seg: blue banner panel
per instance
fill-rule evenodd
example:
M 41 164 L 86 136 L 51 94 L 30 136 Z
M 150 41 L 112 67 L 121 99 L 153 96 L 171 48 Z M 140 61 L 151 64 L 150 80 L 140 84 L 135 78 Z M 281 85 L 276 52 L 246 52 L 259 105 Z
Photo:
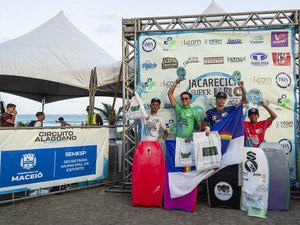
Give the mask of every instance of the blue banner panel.
M 20 150 L 10 151 L 1 151 L 1 162 L 0 183 L 0 187 L 5 187 L 28 184 L 75 177 L 87 175 L 91 175 L 96 173 L 96 166 L 97 148 L 96 144 L 91 146 L 82 146 L 58 148 Z

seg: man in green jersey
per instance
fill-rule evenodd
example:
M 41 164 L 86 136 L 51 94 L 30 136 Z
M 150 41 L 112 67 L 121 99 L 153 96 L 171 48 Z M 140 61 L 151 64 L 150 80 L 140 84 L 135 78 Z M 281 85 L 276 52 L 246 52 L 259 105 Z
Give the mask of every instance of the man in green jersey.
M 192 94 L 186 91 L 181 93 L 180 96 L 182 104 L 182 105 L 178 104 L 174 96 L 174 91 L 176 87 L 181 81 L 185 79 L 186 78 L 178 78 L 178 79 L 174 81 L 170 88 L 168 92 L 168 95 L 170 102 L 174 108 L 176 116 L 176 137 L 184 138 L 188 141 L 192 139 L 194 128 L 194 124 L 197 123 L 200 131 L 202 130 L 202 124 L 199 112 L 191 107 L 190 104 L 192 98 Z M 210 132 L 209 126 L 205 127 L 205 131 L 208 133 Z

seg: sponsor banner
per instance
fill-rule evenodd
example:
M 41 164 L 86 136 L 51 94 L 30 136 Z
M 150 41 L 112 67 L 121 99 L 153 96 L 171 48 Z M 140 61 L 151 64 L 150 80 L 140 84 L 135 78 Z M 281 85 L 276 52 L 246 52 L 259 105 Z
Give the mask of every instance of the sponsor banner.
M 167 33 L 150 33 L 141 34 L 138 38 L 138 81 L 145 87 L 141 95 L 146 108 L 149 109 L 150 101 L 152 97 L 159 97 L 162 101 L 159 115 L 163 117 L 172 136 L 175 132 L 176 121 L 174 111 L 167 96 L 168 89 L 178 77 L 178 69 L 185 70 L 185 80 L 178 84 L 174 94 L 178 103 L 181 103 L 179 96 L 182 91 L 189 91 L 194 95 L 190 105 L 198 110 L 203 119 L 207 110 L 215 106 L 215 96 L 217 92 L 222 91 L 228 94 L 227 106 L 234 105 L 240 101 L 242 93 L 238 85 L 239 80 L 244 80 L 249 104 L 244 108 L 244 116 L 247 121 L 247 109 L 254 107 L 260 110 L 260 120 L 268 118 L 270 114 L 258 104 L 260 100 L 265 100 L 270 107 L 278 116 L 266 133 L 265 140 L 269 142 L 275 142 L 280 143 L 290 149 L 286 151 L 290 161 L 292 179 L 296 178 L 296 117 L 296 103 L 295 96 L 296 84 L 294 67 L 295 63 L 292 50 L 294 41 L 292 28 L 283 29 L 243 31 L 202 31 Z
M 87 129 L 75 128 L 68 128 L 66 129 L 10 130 L 0 130 L 1 167 L 0 176 L 0 193 L 7 193 L 22 189 L 35 189 L 70 183 L 99 179 L 103 179 L 107 176 L 108 144 L 108 128 L 91 128 Z

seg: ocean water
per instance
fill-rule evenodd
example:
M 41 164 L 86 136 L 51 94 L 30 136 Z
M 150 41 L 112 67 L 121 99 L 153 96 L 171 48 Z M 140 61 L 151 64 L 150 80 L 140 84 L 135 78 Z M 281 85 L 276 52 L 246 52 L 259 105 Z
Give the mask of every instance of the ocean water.
M 59 126 L 60 124 L 55 122 L 59 117 L 63 117 L 66 122 L 74 126 L 81 125 L 82 121 L 84 124 L 86 120 L 86 114 L 58 114 L 60 115 L 54 114 L 46 114 L 45 121 L 44 119 L 43 126 Z M 35 114 L 17 114 L 15 121 L 16 121 L 15 124 L 16 124 L 20 121 L 24 123 L 27 123 L 31 121 L 32 120 L 36 120 L 36 118 Z

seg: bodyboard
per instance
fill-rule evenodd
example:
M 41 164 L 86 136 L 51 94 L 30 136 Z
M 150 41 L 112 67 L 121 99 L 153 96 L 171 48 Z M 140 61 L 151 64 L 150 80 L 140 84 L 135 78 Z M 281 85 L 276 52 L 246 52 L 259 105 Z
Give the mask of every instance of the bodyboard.
M 266 218 L 266 214 L 268 209 L 269 181 L 270 176 L 269 173 L 269 169 L 268 160 L 264 152 L 261 148 L 244 147 L 243 152 L 242 158 L 241 160 L 243 164 L 243 184 L 241 198 L 241 210 L 248 212 L 248 215 L 257 217 Z
M 155 206 L 162 207 L 162 201 L 164 182 L 165 175 L 164 172 L 165 168 L 164 161 L 164 156 L 159 142 L 155 141 L 141 141 L 137 146 L 134 155 L 132 170 L 132 204 L 135 206 L 147 206 L 145 207 Z
M 287 157 L 285 152 L 282 146 L 278 143 L 274 143 L 263 143 L 259 146 L 264 150 L 269 162 L 270 174 L 270 187 L 269 191 L 268 210 L 274 211 L 283 210 L 289 210 L 290 206 L 290 183 L 289 166 Z

